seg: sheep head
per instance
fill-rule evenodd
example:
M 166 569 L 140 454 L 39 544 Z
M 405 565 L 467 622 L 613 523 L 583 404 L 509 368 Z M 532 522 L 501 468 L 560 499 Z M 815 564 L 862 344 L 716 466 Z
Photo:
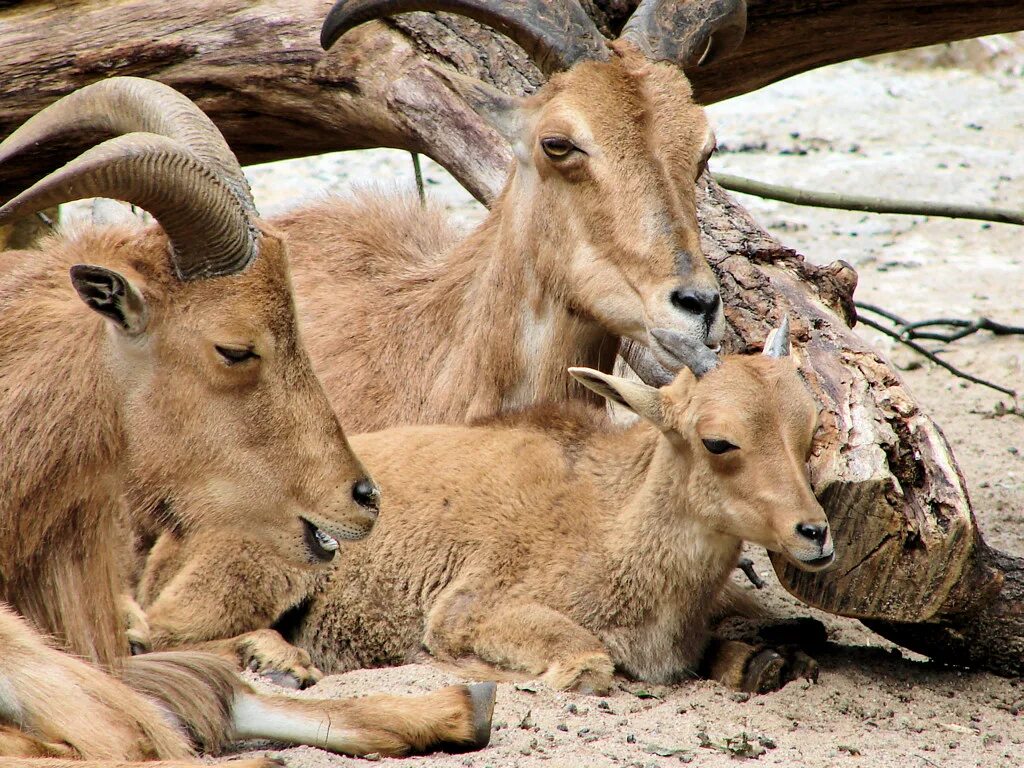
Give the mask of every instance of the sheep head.
M 101 334 L 99 358 L 88 363 L 104 368 L 120 398 L 118 411 L 124 438 L 127 488 L 135 508 L 159 512 L 162 522 L 185 527 L 212 525 L 271 536 L 287 559 L 312 565 L 331 558 L 339 540 L 366 536 L 376 518 L 377 490 L 351 450 L 319 384 L 299 337 L 284 241 L 258 220 L 240 168 L 211 122 L 192 104 L 165 85 L 129 78 L 114 78 L 84 89 L 44 110 L 0 145 L 0 162 L 22 150 L 89 126 L 125 133 L 90 149 L 0 208 L 0 221 L 74 199 L 97 196 L 126 200 L 151 212 L 158 224 L 145 230 L 94 230 L 48 244 L 70 269 L 71 283 L 82 301 L 81 327 L 67 333 Z
M 662 366 L 671 363 L 649 333 L 656 327 L 669 328 L 714 349 L 724 337 L 725 324 L 717 282 L 702 253 L 696 209 L 696 182 L 716 144 L 703 110 L 695 103 L 682 66 L 725 56 L 742 41 L 746 15 L 744 0 L 701 0 L 679 3 L 644 0 L 616 41 L 608 43 L 575 0 L 498 2 L 494 0 L 342 0 L 329 12 L 320 41 L 328 49 L 351 28 L 375 18 L 411 11 L 440 10 L 471 16 L 516 40 L 550 78 L 534 96 L 513 98 L 479 81 L 449 71 L 441 73 L 511 144 L 516 160 L 509 181 L 495 206 L 509 213 L 510 246 L 534 259 L 533 272 L 582 319 L 595 322 L 609 332 L 649 347 Z

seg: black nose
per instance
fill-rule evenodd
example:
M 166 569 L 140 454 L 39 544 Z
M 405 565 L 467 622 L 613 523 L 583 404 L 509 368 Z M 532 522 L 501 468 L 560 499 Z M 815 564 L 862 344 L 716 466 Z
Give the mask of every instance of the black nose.
M 354 484 L 352 490 L 352 496 L 356 503 L 365 508 L 375 512 L 379 510 L 380 492 L 377 486 L 370 479 L 363 478 Z
M 707 290 L 677 288 L 670 293 L 670 301 L 676 308 L 687 313 L 703 317 L 707 323 L 713 322 L 720 303 L 720 297 L 718 292 Z
M 824 543 L 828 532 L 828 524 L 809 524 L 799 523 L 795 526 L 798 534 L 820 545 Z

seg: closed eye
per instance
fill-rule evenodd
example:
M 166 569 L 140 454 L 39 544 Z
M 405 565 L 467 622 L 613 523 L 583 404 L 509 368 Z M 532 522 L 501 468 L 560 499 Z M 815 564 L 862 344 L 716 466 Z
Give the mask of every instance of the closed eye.
M 724 439 L 709 438 L 701 440 L 704 446 L 711 454 L 720 455 L 735 450 L 739 447 Z
M 252 359 L 259 359 L 259 355 L 257 355 L 252 347 L 228 347 L 215 344 L 215 348 L 218 353 L 228 365 L 236 365 Z

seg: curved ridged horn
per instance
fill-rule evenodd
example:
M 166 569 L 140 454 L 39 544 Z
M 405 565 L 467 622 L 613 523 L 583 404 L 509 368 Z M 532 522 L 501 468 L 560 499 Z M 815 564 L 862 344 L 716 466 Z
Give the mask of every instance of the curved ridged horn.
M 783 316 L 783 320 L 778 328 L 771 331 L 766 340 L 763 355 L 770 357 L 787 357 L 790 353 L 790 324 L 788 314 Z
M 90 149 L 0 207 L 0 222 L 73 200 L 90 197 L 105 197 L 123 200 L 141 206 L 155 217 L 170 240 L 172 260 L 181 280 L 190 280 L 238 273 L 256 257 L 256 233 L 242 203 L 225 182 L 181 144 L 166 137 L 148 133 L 134 133 L 104 142 Z
M 163 83 L 134 77 L 115 77 L 85 86 L 51 104 L 28 120 L 0 144 L 0 165 L 24 151 L 38 148 L 70 134 L 86 131 L 114 136 L 136 132 L 147 132 L 176 140 L 223 178 L 249 212 L 255 216 L 256 211 L 249 187 L 237 160 L 213 122 L 188 98 Z
M 326 51 L 348 30 L 375 19 L 415 11 L 444 11 L 469 17 L 494 29 L 519 44 L 541 70 L 547 74 L 569 68 L 580 59 L 608 59 L 609 53 L 608 44 L 593 22 L 575 0 L 431 0 L 338 0 L 328 14 L 321 31 L 321 45 Z
M 737 48 L 745 37 L 747 13 L 746 0 L 683 0 L 676 2 L 661 0 L 643 0 L 627 22 L 620 37 L 634 43 L 650 60 L 671 62 L 684 67 L 705 64 L 723 57 Z
M 650 332 L 653 337 L 678 364 L 676 367 L 680 369 L 685 366 L 691 370 L 696 377 L 700 378 L 710 371 L 718 367 L 721 362 L 716 352 L 709 348 L 701 341 L 695 341 L 679 332 L 670 329 L 654 328 Z

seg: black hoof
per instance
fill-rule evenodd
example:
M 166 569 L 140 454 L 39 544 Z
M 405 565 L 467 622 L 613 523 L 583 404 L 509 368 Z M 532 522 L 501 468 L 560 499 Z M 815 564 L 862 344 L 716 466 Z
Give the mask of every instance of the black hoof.
M 484 682 L 469 685 L 468 687 L 473 708 L 474 738 L 472 745 L 472 749 L 482 749 L 488 745 L 491 733 L 491 725 L 496 697 L 497 686 L 495 682 Z
M 472 709 L 472 719 L 474 731 L 473 738 L 467 742 L 446 742 L 435 748 L 439 751 L 455 754 L 479 750 L 488 746 L 491 733 L 491 725 L 497 687 L 495 681 L 471 684 L 466 686 L 469 696 Z
M 777 690 L 784 685 L 783 672 L 787 661 L 772 649 L 765 649 L 753 656 L 748 662 L 744 675 L 742 686 L 743 691 L 751 693 L 763 694 Z

